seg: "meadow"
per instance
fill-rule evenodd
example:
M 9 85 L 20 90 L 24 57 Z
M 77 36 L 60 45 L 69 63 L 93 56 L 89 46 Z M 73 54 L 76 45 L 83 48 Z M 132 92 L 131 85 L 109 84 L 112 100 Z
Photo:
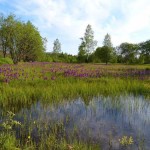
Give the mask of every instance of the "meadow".
M 51 124 L 45 120 L 45 124 L 32 119 L 31 119 L 29 124 L 28 117 L 33 113 L 30 113 L 26 116 L 22 114 L 19 116 L 20 112 L 26 110 L 27 112 L 39 102 L 46 106 L 56 106 L 66 102 L 70 104 L 75 100 L 81 98 L 87 106 L 93 97 L 103 97 L 103 99 L 110 97 L 116 99 L 115 97 L 131 95 L 144 97 L 147 101 L 150 100 L 150 65 L 126 65 L 116 64 L 112 65 L 98 64 L 81 64 L 40 62 L 39 62 L 32 62 L 28 63 L 19 63 L 18 65 L 6 64 L 0 66 L 0 99 L 1 117 L 0 122 L 2 126 L 1 128 L 0 143 L 3 149 L 24 149 L 83 149 L 100 149 L 101 145 L 96 139 L 94 143 L 93 140 L 88 141 L 78 137 L 76 132 L 76 127 L 73 127 L 74 130 L 72 134 L 64 132 L 65 126 L 69 120 L 66 115 L 64 120 L 56 121 Z M 132 144 L 132 137 L 122 137 L 121 141 L 125 146 Z M 14 117 L 16 113 L 18 117 Z M 111 141 L 110 143 L 109 142 L 111 148 Z
M 54 101 L 71 98 L 78 97 L 86 97 L 95 96 L 99 94 L 106 95 L 116 95 L 122 93 L 126 93 L 141 94 L 149 97 L 150 87 L 150 66 L 148 65 L 135 66 L 121 65 L 82 64 L 53 63 L 40 63 L 36 62 L 34 63 L 28 63 L 16 65 L 2 65 L 0 68 L 0 73 L 1 95 L 0 101 L 8 101 L 6 100 L 14 101 L 12 100 L 19 101 L 26 101 L 36 99 L 41 99 L 50 101 Z

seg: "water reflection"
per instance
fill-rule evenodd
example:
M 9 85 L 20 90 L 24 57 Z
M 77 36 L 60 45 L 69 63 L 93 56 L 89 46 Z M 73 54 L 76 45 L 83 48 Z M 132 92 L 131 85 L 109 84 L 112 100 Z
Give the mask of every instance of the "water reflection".
M 108 144 L 111 139 L 113 149 L 119 149 L 119 144 L 118 139 L 125 135 L 133 137 L 135 141 L 133 147 L 132 145 L 132 150 L 136 150 L 139 146 L 141 140 L 144 139 L 144 146 L 146 150 L 149 150 L 150 144 L 150 102 L 142 97 L 126 96 L 121 96 L 117 98 L 108 97 L 106 98 L 103 97 L 93 98 L 87 106 L 80 98 L 71 102 L 63 102 L 59 104 L 48 105 L 38 102 L 30 107 L 22 109 L 21 111 L 17 113 L 17 119 L 28 126 L 33 122 L 36 121 L 40 127 L 41 131 L 39 132 L 44 132 L 45 128 L 43 128 L 44 124 L 50 126 L 58 122 L 64 122 L 64 127 L 68 136 L 69 137 L 76 128 L 78 138 L 84 141 L 93 141 L 100 144 L 104 149 L 108 149 L 109 145 Z M 35 127 L 31 132 L 36 139 L 39 136 Z M 50 132 L 47 129 L 46 132 Z

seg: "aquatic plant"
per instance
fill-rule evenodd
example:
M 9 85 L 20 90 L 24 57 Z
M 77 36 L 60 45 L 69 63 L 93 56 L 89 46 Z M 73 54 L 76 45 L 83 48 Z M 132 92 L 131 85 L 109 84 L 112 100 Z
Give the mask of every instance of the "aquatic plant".
M 6 130 L 7 130 L 7 133 L 10 129 L 11 131 L 13 126 L 21 125 L 22 124 L 18 121 L 13 119 L 15 115 L 13 112 L 9 111 L 7 111 L 7 117 L 4 122 L 3 122 L 1 126 Z
M 121 145 L 126 147 L 133 144 L 134 142 L 133 137 L 131 136 L 127 137 L 129 136 L 123 136 L 123 137 L 119 139 L 119 141 Z
M 20 126 L 21 124 L 20 122 L 14 119 L 15 114 L 9 111 L 8 110 L 6 118 L 1 125 L 4 129 L 0 132 L 0 148 L 2 148 L 4 150 L 12 150 L 10 149 L 14 150 L 12 149 L 17 150 L 19 150 L 19 148 L 17 148 L 18 143 L 15 136 L 15 132 L 11 129 L 15 126 L 19 126 L 18 125 Z

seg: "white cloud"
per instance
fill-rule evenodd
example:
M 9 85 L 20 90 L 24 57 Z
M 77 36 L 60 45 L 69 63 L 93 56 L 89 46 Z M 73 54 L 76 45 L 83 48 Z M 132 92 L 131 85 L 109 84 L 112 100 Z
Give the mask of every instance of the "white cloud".
M 142 30 L 150 30 L 150 0 L 92 0 L 94 1 L 88 0 L 30 0 L 22 1 L 14 0 L 11 4 L 14 9 L 15 7 L 15 13 L 20 16 L 24 16 L 28 18 L 38 27 L 42 34 L 42 35 L 47 37 L 49 41 L 48 49 L 52 49 L 52 44 L 55 38 L 59 38 L 62 42 L 63 48 L 64 51 L 75 54 L 77 53 L 78 46 L 80 42 L 79 38 L 83 36 L 85 31 L 87 24 L 91 24 L 95 33 L 95 38 L 99 41 L 99 45 L 101 45 L 104 37 L 106 33 L 110 33 L 112 37 L 112 41 L 114 46 L 118 45 L 122 42 L 138 42 L 149 39 L 149 35 L 140 34 Z M 134 38 L 133 34 L 139 36 L 139 38 Z M 67 51 L 70 49 L 73 51 Z

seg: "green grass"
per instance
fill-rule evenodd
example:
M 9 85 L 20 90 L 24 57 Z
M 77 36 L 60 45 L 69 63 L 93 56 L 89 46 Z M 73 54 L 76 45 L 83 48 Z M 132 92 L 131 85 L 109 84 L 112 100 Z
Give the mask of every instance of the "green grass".
M 20 144 L 19 140 L 17 140 L 14 134 L 6 133 L 1 133 L 0 136 L 0 150 L 33 150 L 66 150 L 96 150 L 100 150 L 100 146 L 96 145 L 77 141 L 78 140 L 74 140 L 72 143 L 68 143 L 65 139 L 58 140 L 56 136 L 55 138 L 55 135 L 50 135 L 47 137 L 43 137 L 40 142 L 39 142 L 37 146 L 35 143 L 33 143 L 29 137 L 27 138 L 26 139 L 26 143 L 23 145 Z
M 114 97 L 127 94 L 140 95 L 150 98 L 150 78 L 146 77 L 143 81 L 136 77 L 114 77 L 109 75 L 108 73 L 123 73 L 130 69 L 149 69 L 150 67 L 149 65 L 137 65 L 139 66 L 131 65 L 130 66 L 124 65 L 112 65 L 90 64 L 36 64 L 27 64 L 23 63 L 18 65 L 10 65 L 8 70 L 5 65 L 0 67 L 8 71 L 3 71 L 0 75 L 0 107 L 5 110 L 9 110 L 17 113 L 23 108 L 27 108 L 38 101 L 48 104 L 59 103 L 63 101 L 70 101 L 80 97 L 86 102 L 87 104 L 92 97 L 101 96 L 110 96 Z M 22 136 L 22 140 L 16 138 L 14 132 L 7 132 L 0 134 L 0 143 L 2 148 L 8 150 L 12 148 L 14 149 L 29 149 L 33 150 L 38 148 L 40 150 L 46 149 L 59 150 L 66 150 L 72 147 L 75 150 L 95 150 L 100 149 L 100 145 L 85 142 L 78 139 L 74 138 L 74 140 L 68 140 L 64 137 L 58 139 L 57 125 L 53 125 L 51 130 L 53 131 L 51 135 L 46 135 L 42 134 L 40 141 L 38 145 L 29 138 L 27 136 L 28 134 L 30 137 L 30 132 L 26 133 L 26 136 L 23 135 Z M 81 72 L 80 67 L 88 72 L 90 71 L 92 72 L 97 69 L 103 72 L 103 76 L 99 77 L 91 77 L 83 78 L 71 76 L 72 77 L 65 77 L 61 69 L 67 68 L 70 69 L 74 69 L 75 66 L 79 67 L 78 72 Z M 20 75 L 18 79 L 14 79 L 9 82 L 4 82 L 6 74 L 10 75 L 16 72 L 17 68 Z M 54 72 L 50 72 L 50 68 L 56 69 L 61 68 L 59 71 Z M 22 74 L 28 73 L 28 79 Z M 55 75 L 55 81 L 50 79 Z M 4 140 L 3 137 L 6 137 L 3 145 L 1 144 Z M 48 80 L 44 80 L 44 77 L 48 77 Z M 34 123 L 32 123 L 31 130 L 33 125 L 34 128 Z M 37 125 L 39 129 L 40 131 L 40 125 Z M 33 76 L 35 78 L 32 80 Z M 26 125 L 23 126 L 26 127 Z M 23 127 L 22 130 L 23 133 Z
M 115 96 L 117 95 L 129 93 L 130 94 L 150 96 L 150 88 L 148 83 L 143 81 L 136 80 L 130 79 L 117 79 L 106 77 L 102 77 L 104 78 L 92 79 L 84 79 L 64 78 L 59 78 L 58 80 L 52 81 L 36 81 L 20 82 L 16 81 L 9 84 L 1 84 L 0 89 L 0 101 L 23 101 L 23 102 L 31 100 L 39 100 L 39 99 L 43 101 L 59 101 L 63 99 L 68 99 L 80 97 L 84 98 L 86 101 L 86 97 L 91 97 L 99 95 L 110 95 Z
M 13 63 L 12 59 L 8 58 L 9 57 L 3 58 L 0 57 L 0 65 L 5 64 L 13 64 Z

